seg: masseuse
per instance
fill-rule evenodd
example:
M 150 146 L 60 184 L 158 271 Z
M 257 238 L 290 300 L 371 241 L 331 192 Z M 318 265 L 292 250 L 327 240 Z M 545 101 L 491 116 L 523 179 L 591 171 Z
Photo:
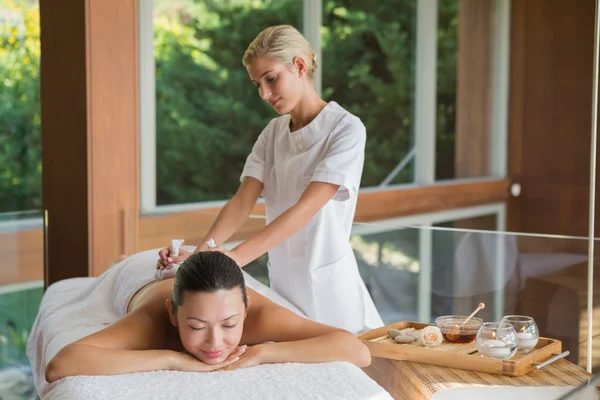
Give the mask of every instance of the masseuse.
M 208 242 L 212 240 L 218 245 L 224 243 L 243 225 L 260 195 L 265 198 L 267 225 L 258 234 L 229 251 L 217 246 L 242 267 L 268 251 L 269 257 L 269 273 L 271 288 L 298 307 L 310 319 L 356 333 L 384 325 L 359 274 L 356 260 L 349 241 L 364 161 L 366 130 L 360 119 L 334 102 L 325 102 L 314 90 L 313 74 L 317 65 L 315 55 L 306 39 L 292 26 L 271 26 L 260 33 L 247 48 L 242 61 L 261 98 L 270 104 L 280 116 L 269 123 L 259 136 L 241 174 L 241 185 L 232 199 L 224 206 L 196 252 L 208 250 Z M 169 255 L 169 248 L 161 250 L 157 268 L 170 268 L 172 264 L 182 262 L 190 254 L 182 250 L 178 257 Z

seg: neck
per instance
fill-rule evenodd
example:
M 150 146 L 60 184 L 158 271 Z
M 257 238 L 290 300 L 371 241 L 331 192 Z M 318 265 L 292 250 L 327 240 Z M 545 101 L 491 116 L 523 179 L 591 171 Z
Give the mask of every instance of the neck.
M 298 103 L 290 113 L 291 120 L 290 129 L 292 131 L 298 130 L 307 125 L 320 113 L 327 104 L 326 102 L 319 97 L 311 83 L 307 86 L 307 93 Z

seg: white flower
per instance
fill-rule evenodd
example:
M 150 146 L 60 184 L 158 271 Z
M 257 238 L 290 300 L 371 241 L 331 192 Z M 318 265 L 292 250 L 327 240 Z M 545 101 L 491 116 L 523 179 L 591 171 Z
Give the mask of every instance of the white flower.
M 212 238 L 210 239 L 205 243 L 208 245 L 208 248 L 212 248 L 216 247 L 216 245 L 213 239 Z
M 443 337 L 441 331 L 438 327 L 434 326 L 426 326 L 421 332 L 421 341 L 425 346 L 432 347 L 440 345 L 442 343 Z

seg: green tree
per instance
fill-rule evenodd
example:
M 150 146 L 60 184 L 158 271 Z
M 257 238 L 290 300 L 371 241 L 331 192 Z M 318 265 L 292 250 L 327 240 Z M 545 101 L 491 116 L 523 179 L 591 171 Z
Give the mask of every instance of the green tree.
M 302 0 L 223 0 L 219 1 L 179 0 L 155 3 L 155 18 L 157 161 L 157 204 L 168 204 L 228 199 L 238 187 L 241 170 L 254 142 L 269 120 L 277 116 L 273 110 L 260 100 L 241 63 L 242 54 L 252 39 L 267 26 L 285 23 L 301 28 Z M 322 38 L 323 94 L 326 100 L 334 100 L 361 118 L 367 127 L 367 144 L 363 186 L 377 186 L 414 146 L 413 112 L 416 0 L 382 0 L 375 2 L 356 0 L 324 0 Z M 0 30 L 0 90 L 0 212 L 38 209 L 41 205 L 41 172 L 39 70 L 39 13 L 36 1 L 8 0 L 0 18 L 4 18 Z M 438 110 L 437 177 L 453 177 L 456 74 L 456 54 L 457 0 L 439 0 L 438 58 Z M 408 166 L 393 182 L 412 181 L 412 166 Z
M 41 153 L 40 130 L 40 99 L 39 76 L 40 45 L 39 38 L 39 11 L 36 3 L 21 1 L 5 0 L 0 17 L 0 97 L 0 212 L 21 211 L 41 208 Z

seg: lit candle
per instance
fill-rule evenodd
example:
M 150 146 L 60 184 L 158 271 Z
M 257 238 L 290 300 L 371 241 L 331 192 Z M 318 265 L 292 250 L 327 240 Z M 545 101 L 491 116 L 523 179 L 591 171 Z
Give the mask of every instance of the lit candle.
M 517 334 L 518 342 L 518 346 L 519 350 L 529 351 L 535 347 L 538 341 L 538 337 L 536 337 L 533 333 L 527 332 L 518 332 Z
M 499 358 L 505 358 L 510 356 L 511 350 L 505 343 L 499 340 L 493 339 L 482 341 L 481 345 L 477 345 L 478 352 L 484 356 L 488 357 Z

